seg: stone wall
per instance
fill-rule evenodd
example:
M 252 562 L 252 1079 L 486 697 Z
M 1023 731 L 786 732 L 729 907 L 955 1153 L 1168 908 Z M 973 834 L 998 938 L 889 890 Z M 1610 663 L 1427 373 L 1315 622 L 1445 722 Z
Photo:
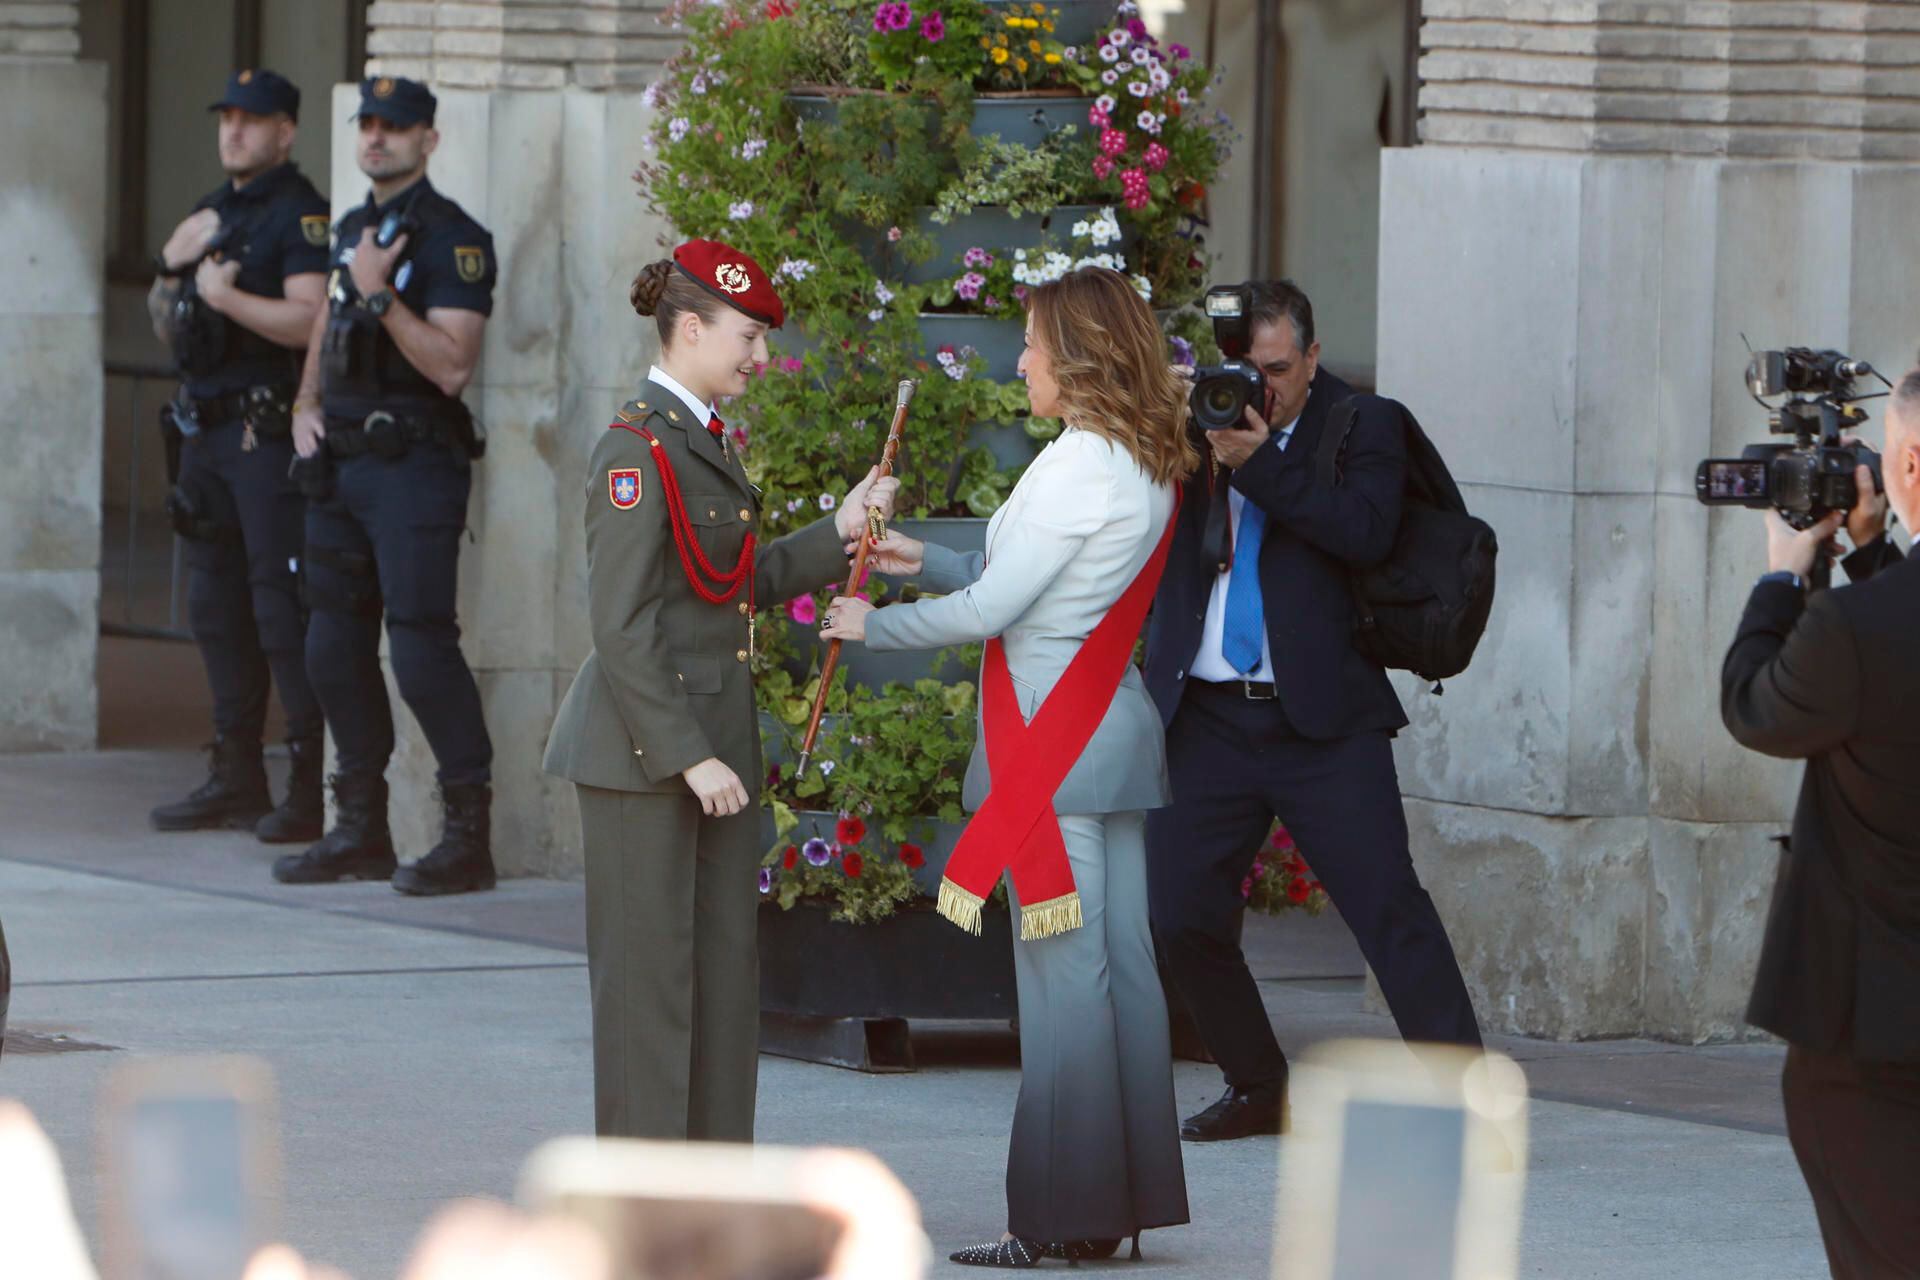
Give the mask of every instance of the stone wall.
M 15 247 L 8 288 L 0 296 L 0 451 L 8 461 L 0 471 L 0 750 L 78 749 L 92 746 L 98 729 L 95 685 L 100 537 L 101 301 L 104 251 L 106 79 L 103 65 L 78 62 L 77 4 L 0 5 L 0 176 L 0 242 Z
M 1409 679 L 1400 686 L 1414 722 L 1397 749 L 1421 871 L 1450 926 L 1483 1018 L 1491 1027 L 1559 1037 L 1649 1034 L 1691 1041 L 1737 1037 L 1771 887 L 1779 833 L 1791 812 L 1800 767 L 1739 749 L 1718 720 L 1718 667 L 1765 553 L 1759 515 L 1701 508 L 1691 494 L 1695 462 L 1765 437 L 1767 422 L 1743 389 L 1746 346 L 1833 345 L 1898 371 L 1920 343 L 1920 262 L 1903 250 L 1920 200 L 1920 169 L 1905 163 L 1915 139 L 1880 127 L 1905 112 L 1920 51 L 1920 7 L 1890 4 L 1507 3 L 1429 0 L 1423 38 L 1427 145 L 1384 157 L 1380 319 L 1381 389 L 1411 402 L 1453 466 L 1469 505 L 1497 528 L 1503 545 L 1497 610 L 1473 669 L 1436 699 Z
M 463 548 L 459 602 L 464 650 L 478 677 L 495 752 L 494 852 L 503 874 L 575 875 L 580 871 L 578 821 L 571 786 L 546 778 L 539 765 L 554 713 L 591 641 L 587 626 L 582 515 L 587 458 L 596 436 L 638 384 L 653 357 L 652 326 L 635 316 L 627 300 L 628 283 L 641 266 L 660 255 L 668 227 L 649 213 L 630 177 L 642 160 L 651 118 L 638 93 L 673 47 L 656 5 L 429 4 L 382 1 L 371 9 L 369 73 L 426 77 L 438 93 L 441 143 L 432 162 L 433 181 L 491 230 L 500 258 L 500 275 L 478 377 L 466 396 L 487 429 L 489 451 L 477 467 L 469 524 L 476 538 Z M 392 689 L 401 742 L 392 769 L 394 831 L 404 859 L 424 854 L 439 834 L 431 752 Z M 349 135 L 336 140 L 332 181 L 336 216 L 365 196 Z M 355 85 L 336 88 L 334 108 L 342 116 L 358 107 Z

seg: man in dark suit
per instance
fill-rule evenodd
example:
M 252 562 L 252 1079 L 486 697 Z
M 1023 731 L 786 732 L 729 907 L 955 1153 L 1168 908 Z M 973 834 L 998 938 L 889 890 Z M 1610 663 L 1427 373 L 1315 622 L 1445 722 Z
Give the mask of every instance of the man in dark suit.
M 1291 281 L 1254 285 L 1249 359 L 1263 370 L 1269 389 L 1264 415 L 1248 409 L 1244 426 L 1206 434 L 1214 463 L 1189 483 L 1149 631 L 1145 679 L 1166 723 L 1173 804 L 1149 815 L 1149 905 L 1164 968 L 1226 1078 L 1223 1098 L 1183 1124 L 1183 1137 L 1200 1142 L 1279 1132 L 1285 1125 L 1288 1067 L 1238 943 L 1243 883 L 1275 816 L 1282 820 L 1354 934 L 1405 1038 L 1478 1046 L 1479 1028 L 1445 930 L 1412 865 L 1390 740 L 1408 722 L 1383 669 L 1354 650 L 1348 573 L 1388 556 L 1399 520 L 1408 461 L 1400 419 L 1385 406 L 1369 405 L 1352 428 L 1336 488 L 1317 484 L 1313 459 L 1331 409 L 1355 393 L 1319 365 L 1310 301 Z
M 1813 1197 L 1833 1275 L 1841 1280 L 1920 1276 L 1920 893 L 1920 565 L 1884 537 L 1888 501 L 1911 529 L 1920 521 L 1920 368 L 1902 379 L 1886 412 L 1885 496 L 1864 498 L 1845 519 L 1856 550 L 1843 564 L 1852 585 L 1807 596 L 1801 581 L 1842 523 L 1838 512 L 1798 535 L 1769 512 L 1769 571 L 1754 588 L 1723 669 L 1722 708 L 1724 723 L 1741 744 L 1768 755 L 1808 760 L 1788 848 L 1782 860 L 1747 1020 L 1788 1041 L 1783 1090 L 1790 1138 Z M 1871 475 L 1862 467 L 1856 478 L 1863 494 L 1873 494 Z

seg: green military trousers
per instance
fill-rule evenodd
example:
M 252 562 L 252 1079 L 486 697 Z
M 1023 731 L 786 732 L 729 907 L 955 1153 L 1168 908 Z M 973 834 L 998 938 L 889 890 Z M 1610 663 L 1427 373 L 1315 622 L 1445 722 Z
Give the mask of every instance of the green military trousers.
M 747 1142 L 753 1135 L 758 1060 L 759 992 L 757 929 L 760 814 L 756 805 L 730 817 L 705 817 L 695 796 L 610 790 L 580 785 L 578 791 L 585 859 L 588 957 L 591 988 L 596 1132 L 602 1136 Z

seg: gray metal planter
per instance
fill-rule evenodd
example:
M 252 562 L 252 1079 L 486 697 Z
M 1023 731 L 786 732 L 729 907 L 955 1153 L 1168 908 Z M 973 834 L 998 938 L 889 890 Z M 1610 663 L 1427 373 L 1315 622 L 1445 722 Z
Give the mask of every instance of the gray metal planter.
M 1059 11 L 1052 37 L 1065 45 L 1080 47 L 1087 58 L 1093 57 L 1092 42 L 1097 35 L 1115 24 L 1115 0 L 1051 0 L 1047 8 Z M 1030 5 L 1014 0 L 985 0 L 989 11 L 997 17 L 999 11 L 1030 13 Z
M 900 266 L 901 277 L 907 284 L 921 284 L 956 276 L 965 270 L 962 259 L 968 249 L 977 247 L 999 256 L 1013 248 L 1032 248 L 1048 238 L 1054 239 L 1063 251 L 1069 248 L 1073 224 L 1096 217 L 1102 206 L 1072 205 L 1016 217 L 1003 207 L 983 205 L 944 224 L 933 221 L 931 208 L 925 208 L 916 217 L 917 228 L 934 239 L 934 253 L 927 262 Z
M 1050 135 L 1068 126 L 1085 127 L 1094 98 L 1056 94 L 1024 95 L 980 95 L 976 98 L 970 131 L 976 136 L 998 135 L 1004 142 L 1031 147 L 1041 145 Z M 849 97 L 862 96 L 863 91 L 816 91 L 787 94 L 786 103 L 802 121 L 834 122 L 838 120 L 840 103 Z

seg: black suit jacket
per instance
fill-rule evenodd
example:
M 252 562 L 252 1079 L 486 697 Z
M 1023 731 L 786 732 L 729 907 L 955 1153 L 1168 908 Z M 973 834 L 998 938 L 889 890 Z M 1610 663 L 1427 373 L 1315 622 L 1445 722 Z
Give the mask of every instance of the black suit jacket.
M 1897 550 L 1883 540 L 1850 556 L 1845 566 L 1854 585 L 1821 592 L 1808 601 L 1787 583 L 1757 584 L 1723 666 L 1722 719 L 1740 743 L 1769 755 L 1808 760 L 1789 843 L 1777 880 L 1748 1020 L 1798 1046 L 1878 1061 L 1920 1061 L 1920 555 L 1902 563 Z
M 1314 460 L 1331 408 L 1354 394 L 1351 387 L 1322 368 L 1315 376 L 1306 408 L 1286 448 L 1265 444 L 1235 472 L 1201 473 L 1188 482 L 1175 536 L 1149 624 L 1145 679 L 1165 723 L 1171 724 L 1201 638 L 1209 596 L 1231 553 L 1224 545 L 1208 546 L 1207 522 L 1215 503 L 1224 516 L 1228 482 L 1269 516 L 1258 564 L 1277 694 L 1290 726 L 1303 737 L 1324 742 L 1368 731 L 1393 732 L 1408 722 L 1383 668 L 1361 656 L 1352 645 L 1353 603 L 1346 570 L 1378 564 L 1389 555 L 1399 520 L 1407 467 L 1404 431 L 1398 416 L 1377 402 L 1357 420 L 1342 457 L 1341 483 L 1330 490 L 1315 483 Z

